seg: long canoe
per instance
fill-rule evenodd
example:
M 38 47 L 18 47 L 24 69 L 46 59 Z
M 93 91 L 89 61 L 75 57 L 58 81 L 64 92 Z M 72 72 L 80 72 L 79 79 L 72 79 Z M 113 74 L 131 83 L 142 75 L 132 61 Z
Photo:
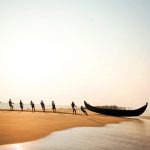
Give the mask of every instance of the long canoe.
M 103 108 L 92 106 L 85 101 L 84 100 L 85 107 L 89 110 L 94 112 L 99 113 L 106 115 L 115 116 L 121 117 L 122 116 L 127 117 L 134 116 L 138 116 L 142 114 L 146 109 L 148 105 L 148 103 L 147 103 L 143 106 L 137 109 L 131 110 L 114 109 L 107 108 Z

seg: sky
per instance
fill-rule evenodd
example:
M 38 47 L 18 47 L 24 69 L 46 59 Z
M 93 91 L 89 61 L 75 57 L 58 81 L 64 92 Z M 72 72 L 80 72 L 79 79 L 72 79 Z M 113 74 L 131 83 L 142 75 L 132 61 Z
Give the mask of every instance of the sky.
M 41 99 L 47 104 L 54 100 L 57 105 L 69 105 L 73 101 L 78 105 L 82 105 L 84 100 L 94 105 L 115 104 L 121 106 L 139 106 L 145 104 L 146 101 L 150 102 L 150 46 L 149 42 L 150 36 L 150 0 L 59 0 L 28 0 L 24 1 L 18 0 L 0 0 L 0 101 L 7 103 L 10 97 L 13 102 L 17 102 L 21 99 L 25 104 L 32 100 L 36 103 L 40 103 Z

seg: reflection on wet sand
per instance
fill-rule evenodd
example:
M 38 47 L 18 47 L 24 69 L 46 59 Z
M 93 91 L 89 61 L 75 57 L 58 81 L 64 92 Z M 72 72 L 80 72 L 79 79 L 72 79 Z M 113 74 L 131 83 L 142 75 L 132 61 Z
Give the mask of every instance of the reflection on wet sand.
M 95 127 L 97 128 L 86 127 L 76 128 L 65 130 L 60 132 L 56 132 L 50 135 L 45 138 L 31 142 L 24 143 L 20 144 L 14 144 L 0 147 L 1 150 L 30 150 L 28 149 L 37 150 L 47 150 L 51 149 L 56 150 L 62 149 L 60 150 L 68 150 L 72 149 L 72 150 L 76 149 L 81 150 L 89 150 L 94 149 L 92 150 L 107 149 L 111 150 L 118 149 L 123 149 L 121 150 L 131 149 L 142 150 L 140 149 L 149 150 L 150 144 L 149 140 L 150 138 L 150 130 L 149 128 L 150 124 L 150 120 L 146 120 L 135 118 L 130 118 L 132 121 L 127 122 L 118 124 L 110 125 L 101 128 Z

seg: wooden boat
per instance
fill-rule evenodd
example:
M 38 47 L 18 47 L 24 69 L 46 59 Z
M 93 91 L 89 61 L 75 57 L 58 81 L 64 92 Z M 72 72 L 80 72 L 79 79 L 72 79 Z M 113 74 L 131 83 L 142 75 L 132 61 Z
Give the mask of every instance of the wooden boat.
M 85 107 L 89 110 L 94 112 L 99 113 L 106 115 L 115 116 L 121 117 L 122 116 L 127 117 L 134 116 L 138 116 L 142 114 L 146 109 L 148 105 L 148 103 L 147 103 L 143 106 L 137 109 L 131 110 L 115 109 L 108 108 L 104 108 L 96 107 L 92 106 L 85 101 L 84 100 Z

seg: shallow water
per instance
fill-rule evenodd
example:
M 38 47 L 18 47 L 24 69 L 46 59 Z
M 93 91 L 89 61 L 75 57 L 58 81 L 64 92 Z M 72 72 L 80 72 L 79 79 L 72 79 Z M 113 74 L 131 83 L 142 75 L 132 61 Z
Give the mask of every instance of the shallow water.
M 69 149 L 76 150 L 115 150 L 113 149 L 122 150 L 142 150 L 142 149 L 146 150 L 150 150 L 150 120 L 147 115 L 136 118 L 129 118 L 132 120 L 129 122 L 124 122 L 124 123 L 108 125 L 104 127 L 88 127 L 74 128 L 58 132 L 56 132 L 42 139 L 31 142 L 16 144 L 12 144 L 8 145 L 0 146 L 0 150 L 48 150 L 52 149 L 53 150 L 71 150 Z

